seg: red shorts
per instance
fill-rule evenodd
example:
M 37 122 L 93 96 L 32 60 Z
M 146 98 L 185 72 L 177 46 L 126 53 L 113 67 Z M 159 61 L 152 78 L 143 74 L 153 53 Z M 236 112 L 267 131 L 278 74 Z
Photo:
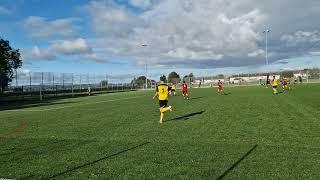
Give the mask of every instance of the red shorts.
M 188 94 L 188 91 L 186 90 L 182 90 L 182 92 L 184 95 Z
M 218 90 L 221 91 L 222 89 L 221 85 L 220 87 L 219 85 Z

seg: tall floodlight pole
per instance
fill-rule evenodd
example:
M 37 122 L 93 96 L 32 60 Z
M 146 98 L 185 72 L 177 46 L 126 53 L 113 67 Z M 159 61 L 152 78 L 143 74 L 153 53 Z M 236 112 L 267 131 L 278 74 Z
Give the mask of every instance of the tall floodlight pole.
M 265 54 L 266 64 L 268 67 L 269 62 L 268 61 L 268 33 L 271 31 L 268 29 L 264 30 L 263 32 L 265 35 Z
M 146 75 L 145 73 L 146 79 L 146 83 L 145 88 L 147 89 L 148 88 L 147 77 L 147 67 L 148 69 L 147 64 L 148 64 L 147 61 L 147 57 L 144 58 L 146 58 L 145 71 Z M 146 47 L 149 45 L 145 44 L 142 44 L 142 47 Z
M 267 27 L 263 32 L 265 35 L 265 52 L 266 66 L 268 72 L 269 72 L 268 63 L 269 65 L 268 58 L 268 34 L 270 31 Z M 269 75 L 269 73 L 267 77 L 267 81 L 266 85 L 268 85 L 269 81 L 268 79 Z

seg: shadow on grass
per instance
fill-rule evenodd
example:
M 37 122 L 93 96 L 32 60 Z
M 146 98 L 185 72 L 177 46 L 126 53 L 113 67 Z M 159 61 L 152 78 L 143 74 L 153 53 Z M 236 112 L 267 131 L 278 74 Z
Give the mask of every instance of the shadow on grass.
M 67 170 L 53 175 L 49 177 L 43 178 L 46 179 L 50 179 L 55 178 L 62 175 L 66 174 L 81 168 L 92 165 L 99 162 L 113 157 L 129 151 L 132 150 L 136 149 L 145 145 L 149 144 L 151 142 L 146 142 L 135 146 L 118 152 L 101 158 L 90 162 L 88 162 L 84 164 L 71 168 Z
M 225 96 L 230 95 L 231 95 L 231 92 L 223 92 L 223 95 L 227 95 Z
M 203 114 L 205 111 L 198 111 L 200 112 L 196 112 L 184 115 L 170 120 L 165 121 L 167 122 L 172 121 L 187 120 L 191 117 Z
M 221 175 L 217 178 L 217 180 L 221 180 L 222 179 L 230 172 L 243 160 L 248 156 L 256 149 L 258 145 L 254 145 L 250 150 L 239 159 L 231 166 Z

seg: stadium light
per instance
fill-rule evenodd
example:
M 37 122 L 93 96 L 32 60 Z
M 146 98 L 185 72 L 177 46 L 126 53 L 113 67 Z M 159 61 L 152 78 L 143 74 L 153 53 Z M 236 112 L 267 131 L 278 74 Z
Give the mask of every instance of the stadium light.
M 146 83 L 145 88 L 147 89 L 148 88 L 147 77 L 147 57 L 146 60 L 145 68 L 146 74 L 145 73 L 146 78 Z M 142 44 L 142 47 L 146 47 L 149 45 L 146 44 Z
M 266 56 L 265 54 L 266 62 L 267 67 L 269 63 L 268 60 L 268 33 L 271 31 L 268 29 L 264 30 L 263 32 L 265 35 L 265 50 Z

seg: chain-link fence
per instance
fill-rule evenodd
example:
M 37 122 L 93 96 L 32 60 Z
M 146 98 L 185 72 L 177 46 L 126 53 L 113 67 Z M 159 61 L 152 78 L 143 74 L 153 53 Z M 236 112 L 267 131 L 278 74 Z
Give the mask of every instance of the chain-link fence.
M 133 80 L 135 77 L 125 76 L 127 77 L 119 76 L 113 76 L 105 74 L 86 74 L 64 73 L 40 72 L 18 72 L 9 84 L 2 95 L 2 98 L 10 99 L 25 98 L 25 99 L 33 97 L 43 99 L 52 97 L 63 96 L 76 96 L 109 92 L 128 91 L 135 90 L 137 87 Z

